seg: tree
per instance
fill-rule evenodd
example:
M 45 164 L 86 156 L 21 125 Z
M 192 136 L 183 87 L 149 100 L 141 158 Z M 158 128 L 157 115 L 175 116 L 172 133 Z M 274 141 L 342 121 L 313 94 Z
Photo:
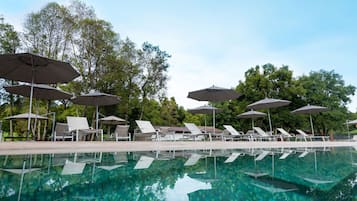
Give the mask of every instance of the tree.
M 330 110 L 314 117 L 315 125 L 316 129 L 325 134 L 331 131 L 336 130 L 343 129 L 344 124 L 346 119 L 348 119 L 348 111 L 346 105 L 351 102 L 350 96 L 354 95 L 356 87 L 349 85 L 346 86 L 342 76 L 332 71 L 321 70 L 316 72 L 310 72 L 309 75 L 304 75 L 299 78 L 298 82 L 304 89 L 300 96 L 301 106 L 308 104 L 315 105 L 319 105 L 327 107 Z

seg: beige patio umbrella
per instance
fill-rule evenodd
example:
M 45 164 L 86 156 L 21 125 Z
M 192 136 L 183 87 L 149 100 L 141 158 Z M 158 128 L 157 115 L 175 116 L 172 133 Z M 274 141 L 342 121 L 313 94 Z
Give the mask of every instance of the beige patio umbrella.
M 22 113 L 24 114 L 20 114 L 11 116 L 4 118 L 5 119 L 10 120 L 10 134 L 12 137 L 12 121 L 15 120 L 27 120 L 31 119 L 40 120 L 47 120 L 48 118 L 43 116 L 31 113 L 32 114 L 26 113 Z M 36 130 L 35 128 L 32 130 Z
M 211 87 L 199 90 L 189 92 L 188 94 L 188 98 L 191 98 L 199 101 L 203 101 L 218 102 L 229 100 L 236 99 L 240 97 L 240 94 L 235 91 L 236 90 L 219 87 L 213 85 Z M 215 110 L 213 110 L 213 134 L 215 134 Z
M 274 108 L 288 105 L 292 102 L 287 100 L 269 98 L 265 98 L 265 99 L 260 100 L 251 104 L 247 106 L 248 109 L 252 109 L 256 110 L 263 109 L 267 109 L 268 111 L 268 118 L 269 122 L 270 132 L 272 132 L 272 126 L 270 112 L 270 108 Z
M 110 116 L 109 116 L 99 119 L 100 122 L 102 122 L 102 124 L 107 124 L 108 126 L 108 134 L 112 133 L 110 131 L 110 125 L 115 125 L 124 124 L 128 122 L 126 120 L 119 117 L 117 117 L 112 115 Z
M 75 78 L 79 76 L 79 74 L 69 63 L 55 60 L 40 56 L 30 53 L 21 53 L 17 54 L 4 54 L 0 55 L 0 77 L 11 80 L 24 82 L 31 83 L 29 113 L 32 114 L 33 84 L 47 84 L 66 83 L 71 81 Z M 29 114 L 27 133 L 27 140 L 29 135 L 30 129 L 30 123 L 31 115 Z
M 314 135 L 314 130 L 312 118 L 312 114 L 318 113 L 321 112 L 327 111 L 328 109 L 327 107 L 312 105 L 308 104 L 308 105 L 302 107 L 295 110 L 290 113 L 295 114 L 309 114 L 310 119 L 310 123 L 312 132 L 313 137 Z

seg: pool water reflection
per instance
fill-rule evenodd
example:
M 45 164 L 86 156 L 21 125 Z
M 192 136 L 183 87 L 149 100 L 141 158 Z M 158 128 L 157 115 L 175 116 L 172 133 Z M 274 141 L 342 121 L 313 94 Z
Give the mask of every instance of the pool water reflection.
M 357 200 L 357 150 L 353 148 L 323 148 L 315 149 L 265 149 L 219 150 L 140 152 L 128 153 L 124 152 L 108 153 L 80 153 L 0 156 L 0 200 L 135 200 L 172 200 L 176 201 L 191 200 L 322 200 Z

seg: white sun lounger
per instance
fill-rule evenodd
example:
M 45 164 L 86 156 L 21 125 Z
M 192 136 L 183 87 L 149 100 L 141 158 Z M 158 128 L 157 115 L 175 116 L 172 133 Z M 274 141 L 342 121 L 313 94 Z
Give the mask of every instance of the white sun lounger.
M 78 174 L 82 174 L 83 171 L 85 167 L 86 163 L 80 163 L 72 162 L 68 160 L 66 160 L 65 164 L 62 171 L 61 175 L 69 175 Z
M 265 150 L 263 151 L 259 154 L 257 158 L 255 158 L 255 161 L 259 161 L 265 158 L 270 152 L 271 151 L 267 151 Z
M 234 161 L 241 155 L 242 155 L 242 153 L 236 152 L 232 153 L 231 154 L 224 162 L 225 163 L 230 163 Z
M 93 129 L 89 127 L 88 122 L 86 117 L 77 117 L 67 116 L 67 120 L 68 128 L 69 132 L 74 132 L 76 136 L 76 141 L 79 141 L 80 136 L 81 138 L 80 134 L 84 136 L 94 134 L 100 134 L 101 136 L 101 141 L 103 141 L 103 130 L 101 129 Z
M 184 137 L 187 137 L 193 139 L 194 141 L 199 140 L 204 140 L 206 135 L 207 136 L 208 136 L 210 141 L 212 141 L 212 137 L 210 133 L 204 133 L 193 123 L 184 123 L 185 127 L 190 131 L 190 134 L 185 134 Z
M 135 133 L 134 136 L 134 140 L 137 140 L 141 138 L 147 139 L 160 141 L 169 140 L 176 140 L 175 137 L 174 133 L 170 134 L 161 132 L 160 131 L 155 129 L 151 123 L 150 121 L 136 120 L 136 124 L 137 124 L 140 131 L 140 133 Z
M 272 135 L 266 132 L 259 127 L 253 127 L 254 131 L 258 133 L 258 136 L 256 136 L 257 138 L 262 140 L 263 139 L 273 140 L 277 140 L 277 138 L 281 138 L 282 139 L 281 135 Z
M 194 155 L 193 153 L 185 163 L 184 166 L 192 166 L 196 164 L 200 159 L 202 156 L 199 154 L 194 153 Z
M 222 136 L 226 139 L 230 139 L 232 140 L 239 139 L 245 139 L 250 141 L 250 137 L 249 136 L 245 136 L 244 133 L 238 132 L 235 128 L 230 125 L 223 125 L 224 128 L 228 131 L 230 135 L 226 136 L 228 135 Z
M 308 138 L 311 142 L 314 139 L 321 139 L 323 141 L 328 141 L 329 137 L 327 136 L 314 136 L 310 135 L 299 129 L 296 129 L 296 130 L 302 138 L 303 138 L 306 142 Z
M 141 156 L 137 163 L 136 164 L 134 168 L 135 169 L 145 169 L 149 168 L 152 163 L 154 160 L 154 158 L 146 156 Z
M 281 133 L 282 137 L 281 135 L 281 139 L 283 139 L 287 138 L 289 140 L 293 138 L 294 138 L 296 137 L 292 135 L 284 129 L 282 128 L 277 128 L 277 131 Z

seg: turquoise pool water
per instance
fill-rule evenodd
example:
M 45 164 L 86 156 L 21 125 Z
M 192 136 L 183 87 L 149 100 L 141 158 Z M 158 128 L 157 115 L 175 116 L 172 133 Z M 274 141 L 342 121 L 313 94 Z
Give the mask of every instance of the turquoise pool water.
M 357 151 L 353 148 L 338 148 L 310 149 L 290 149 L 214 150 L 184 151 L 119 153 L 81 153 L 26 155 L 0 156 L 0 200 L 34 200 L 38 201 L 63 200 L 141 200 L 145 201 L 168 200 L 178 201 L 191 200 L 195 201 L 260 200 L 324 200 L 357 200 Z

